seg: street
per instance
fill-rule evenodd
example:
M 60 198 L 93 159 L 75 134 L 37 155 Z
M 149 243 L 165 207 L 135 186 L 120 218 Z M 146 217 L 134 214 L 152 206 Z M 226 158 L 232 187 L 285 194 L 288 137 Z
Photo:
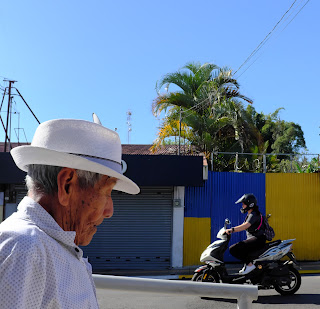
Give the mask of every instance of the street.
M 172 309 L 208 309 L 212 308 L 231 309 L 236 309 L 236 300 L 220 299 L 203 298 L 192 296 L 167 295 L 150 293 L 138 292 L 112 291 L 98 289 L 97 293 L 100 309 Z M 320 274 L 316 275 L 306 275 L 302 277 L 302 284 L 300 289 L 295 295 L 289 296 L 282 296 L 273 290 L 260 290 L 258 300 L 253 303 L 253 309 L 259 309 L 266 308 L 270 309 L 283 308 L 297 309 L 302 307 L 305 309 L 317 308 L 320 304 Z

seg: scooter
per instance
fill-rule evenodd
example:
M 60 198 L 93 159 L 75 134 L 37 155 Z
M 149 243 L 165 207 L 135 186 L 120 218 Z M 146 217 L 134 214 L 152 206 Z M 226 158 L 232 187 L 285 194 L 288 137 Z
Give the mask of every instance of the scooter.
M 292 242 L 296 239 L 290 239 L 282 241 L 278 240 L 267 243 L 264 248 L 253 253 L 251 257 L 256 268 L 248 274 L 244 275 L 238 273 L 228 274 L 224 261 L 224 254 L 228 247 L 231 236 L 226 233 L 227 226 L 232 224 L 229 219 L 225 219 L 224 227 L 217 233 L 217 240 L 210 244 L 201 254 L 200 261 L 206 264 L 196 269 L 193 276 L 192 281 L 198 281 L 219 283 L 242 284 L 247 283 L 257 285 L 259 289 L 274 289 L 282 295 L 291 295 L 299 290 L 301 283 L 301 275 L 295 267 L 299 265 L 292 251 Z M 287 255 L 288 260 L 279 260 Z

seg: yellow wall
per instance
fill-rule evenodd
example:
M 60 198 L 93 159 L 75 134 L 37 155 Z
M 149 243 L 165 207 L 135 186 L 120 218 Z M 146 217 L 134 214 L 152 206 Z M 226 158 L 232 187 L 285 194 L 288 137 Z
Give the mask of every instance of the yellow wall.
M 197 265 L 201 264 L 200 260 L 200 256 L 206 247 L 210 244 L 211 238 L 211 218 L 201 218 L 186 217 L 184 220 L 184 233 L 183 256 L 183 262 L 184 266 Z
M 297 238 L 293 243 L 293 251 L 298 260 L 320 260 L 320 174 L 293 174 L 287 173 L 285 174 L 266 174 L 266 214 L 271 214 L 269 221 L 270 225 L 274 228 L 276 234 L 275 239 L 282 239 Z

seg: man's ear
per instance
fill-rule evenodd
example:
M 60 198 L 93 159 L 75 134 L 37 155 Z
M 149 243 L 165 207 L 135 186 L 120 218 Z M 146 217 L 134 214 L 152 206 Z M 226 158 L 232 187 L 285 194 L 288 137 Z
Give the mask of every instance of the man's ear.
M 58 193 L 58 199 L 61 205 L 66 206 L 69 204 L 69 201 L 72 193 L 77 182 L 77 175 L 75 169 L 67 168 L 63 168 L 59 173 L 57 177 Z

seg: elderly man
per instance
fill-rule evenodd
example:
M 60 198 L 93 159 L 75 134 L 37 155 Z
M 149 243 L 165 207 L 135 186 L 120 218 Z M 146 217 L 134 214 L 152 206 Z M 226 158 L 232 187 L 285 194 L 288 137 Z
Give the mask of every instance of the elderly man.
M 17 211 L 0 225 L 0 308 L 48 308 L 56 309 L 61 308 L 72 309 L 98 308 L 94 284 L 92 278 L 91 266 L 83 256 L 82 250 L 78 246 L 88 245 L 104 218 L 110 218 L 113 214 L 113 203 L 110 195 L 113 189 L 133 194 L 140 192 L 138 186 L 123 175 L 121 169 L 121 143 L 117 134 L 99 124 L 81 120 L 61 119 L 44 122 L 37 129 L 31 145 L 14 148 L 11 152 L 13 158 L 18 167 L 27 172 L 26 183 L 29 193 L 20 203 Z

